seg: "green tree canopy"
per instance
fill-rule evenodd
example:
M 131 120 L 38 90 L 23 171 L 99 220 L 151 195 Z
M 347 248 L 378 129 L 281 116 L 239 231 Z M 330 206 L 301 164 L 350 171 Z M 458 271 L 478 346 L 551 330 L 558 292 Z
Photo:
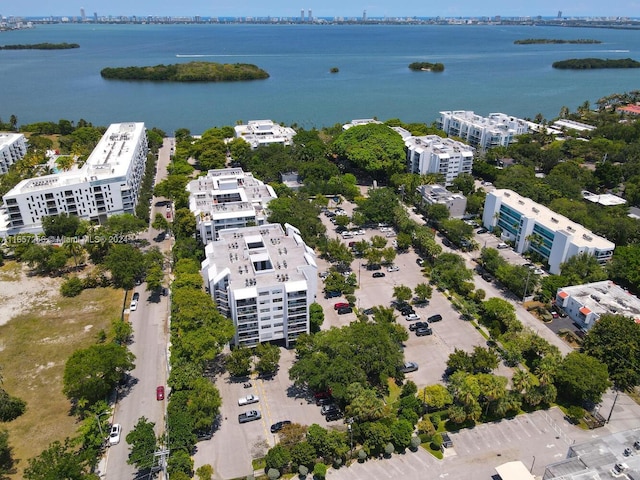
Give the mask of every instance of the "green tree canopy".
M 608 374 L 607 366 L 599 360 L 584 353 L 576 352 L 570 352 L 563 360 L 559 367 L 556 375 L 555 384 L 558 389 L 558 394 L 562 397 L 581 404 L 586 401 L 597 403 L 601 400 L 602 395 L 610 385 Z
M 148 421 L 144 416 L 139 418 L 134 428 L 126 436 L 126 441 L 130 446 L 127 463 L 135 466 L 140 470 L 148 470 L 155 464 L 156 458 L 154 455 L 157 446 L 157 442 L 154 430 L 155 423 Z

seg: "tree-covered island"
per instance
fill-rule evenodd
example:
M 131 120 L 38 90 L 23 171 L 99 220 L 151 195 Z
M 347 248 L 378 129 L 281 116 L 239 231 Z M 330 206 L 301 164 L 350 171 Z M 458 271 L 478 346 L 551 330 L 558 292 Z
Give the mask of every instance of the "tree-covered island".
M 180 64 L 139 67 L 124 67 L 112 68 L 108 67 L 101 70 L 101 76 L 106 79 L 163 81 L 180 82 L 222 82 L 264 79 L 269 78 L 269 74 L 255 65 L 238 63 L 234 64 L 223 64 L 211 62 L 190 62 Z
M 609 59 L 587 58 L 582 59 L 571 59 L 555 62 L 552 65 L 553 68 L 562 69 L 593 69 L 616 68 L 640 68 L 640 62 L 637 61 L 630 58 L 622 59 Z
M 444 64 L 440 63 L 418 62 L 414 62 L 409 65 L 410 69 L 414 71 L 427 71 L 440 72 L 444 71 Z
M 524 45 L 533 44 L 598 44 L 603 43 L 599 40 L 591 39 L 560 39 L 531 38 L 527 39 L 514 40 L 514 44 Z
M 78 48 L 81 46 L 76 43 L 68 43 L 57 43 L 56 44 L 50 43 L 26 44 L 20 44 L 8 45 L 0 46 L 0 50 L 25 50 L 29 49 L 34 50 L 46 50 L 69 49 Z

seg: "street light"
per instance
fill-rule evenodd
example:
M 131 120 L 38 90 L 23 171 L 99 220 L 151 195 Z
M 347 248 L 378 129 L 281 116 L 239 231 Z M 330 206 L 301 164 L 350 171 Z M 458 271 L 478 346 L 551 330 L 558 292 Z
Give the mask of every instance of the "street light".
M 350 434 L 350 459 L 352 458 L 353 444 L 353 431 L 352 424 L 354 421 L 353 417 L 352 419 L 351 417 L 347 422 L 348 430 Z

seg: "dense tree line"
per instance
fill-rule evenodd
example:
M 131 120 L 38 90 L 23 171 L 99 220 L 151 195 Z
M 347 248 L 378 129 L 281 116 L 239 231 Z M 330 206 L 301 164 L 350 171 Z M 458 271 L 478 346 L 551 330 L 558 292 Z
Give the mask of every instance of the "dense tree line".
M 526 45 L 531 44 L 598 44 L 602 43 L 601 41 L 592 39 L 562 39 L 531 38 L 527 39 L 514 40 L 514 44 Z
M 28 49 L 45 50 L 68 49 L 80 48 L 80 45 L 76 43 L 68 43 L 65 42 L 61 43 L 48 43 L 26 44 L 20 44 L 4 45 L 0 46 L 0 50 L 23 50 Z
M 440 72 L 444 71 L 444 64 L 440 63 L 420 62 L 414 62 L 409 64 L 409 68 L 414 71 L 427 71 Z
M 581 59 L 571 59 L 553 62 L 552 67 L 559 69 L 591 69 L 614 68 L 640 68 L 640 62 L 637 61 L 630 58 L 622 59 L 610 59 L 588 58 Z
M 102 69 L 100 73 L 102 77 L 107 79 L 130 80 L 188 82 L 221 82 L 255 80 L 269 78 L 269 74 L 255 65 L 238 63 L 234 64 L 222 64 L 210 62 L 190 62 L 180 64 L 137 67 L 109 67 Z

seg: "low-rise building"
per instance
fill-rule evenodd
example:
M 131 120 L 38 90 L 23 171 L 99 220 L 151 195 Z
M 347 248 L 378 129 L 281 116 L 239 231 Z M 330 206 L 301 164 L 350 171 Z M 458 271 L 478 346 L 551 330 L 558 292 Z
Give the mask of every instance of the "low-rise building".
M 587 284 L 563 287 L 558 289 L 555 299 L 555 305 L 560 308 L 577 324 L 584 330 L 589 330 L 597 321 L 601 315 L 608 314 L 623 315 L 631 318 L 640 324 L 640 299 L 625 290 L 611 281 L 601 281 Z
M 459 193 L 455 193 L 451 192 L 441 185 L 422 185 L 416 188 L 418 192 L 421 196 L 423 205 L 428 205 L 441 204 L 446 206 L 449 212 L 451 218 L 462 218 L 465 213 L 467 200 L 465 196 Z
M 244 171 L 240 168 L 228 168 L 224 169 L 209 170 L 206 175 L 190 182 L 187 186 L 189 193 L 189 208 L 195 217 L 198 234 L 204 244 L 217 239 L 217 232 L 226 229 L 240 228 L 251 225 L 261 225 L 266 223 L 267 213 L 266 207 L 269 201 L 278 197 L 272 187 L 253 177 L 252 173 Z
M 507 146 L 515 141 L 517 136 L 528 132 L 529 127 L 527 121 L 501 113 L 490 113 L 488 117 L 483 117 L 471 111 L 464 111 L 440 111 L 440 117 L 437 121 L 437 126 L 449 136 L 462 138 L 474 147 L 483 150 L 499 146 Z
M 74 215 L 83 219 L 95 222 L 102 222 L 110 215 L 126 213 L 134 214 L 138 199 L 139 189 L 144 173 L 148 150 L 147 138 L 144 123 L 130 123 L 111 124 L 85 163 L 81 168 L 24 180 L 19 183 L 3 196 L 3 224 L 0 228 L 0 236 L 22 233 L 42 233 L 42 217 L 63 214 Z
M 270 120 L 253 120 L 244 125 L 238 125 L 234 127 L 236 137 L 244 140 L 254 149 L 265 145 L 274 144 L 291 145 L 293 137 L 296 135 L 296 131 L 292 128 L 279 125 Z
M 566 119 L 561 119 L 554 122 L 553 125 L 555 128 L 563 130 L 575 130 L 579 132 L 592 131 L 597 128 L 594 126 L 575 121 Z
M 8 172 L 9 167 L 25 156 L 27 151 L 27 143 L 23 134 L 3 132 L 0 132 L 0 175 Z
M 419 137 L 409 137 L 404 141 L 407 149 L 407 168 L 410 173 L 425 174 L 442 174 L 446 185 L 451 185 L 454 179 L 461 173 L 471 173 L 473 164 L 474 149 L 464 143 L 448 138 L 443 138 L 436 135 L 428 135 Z
M 556 274 L 560 273 L 560 265 L 572 256 L 582 253 L 593 255 L 602 265 L 611 259 L 616 244 L 595 234 L 581 225 L 551 210 L 547 207 L 508 189 L 497 189 L 487 193 L 483 215 L 483 225 L 491 231 L 499 226 L 503 238 L 514 243 L 514 249 L 519 253 L 530 251 L 539 254 L 549 265 L 549 273 Z
M 547 465 L 542 480 L 628 480 L 640 478 L 640 429 L 636 428 L 599 437 L 587 442 L 570 446 L 567 454 L 567 458 L 553 464 Z
M 305 244 L 298 230 L 290 225 L 266 224 L 259 226 L 220 231 L 217 240 L 209 243 L 205 248 L 206 259 L 202 262 L 202 277 L 220 313 L 232 319 L 236 329 L 233 344 L 244 346 L 254 346 L 261 342 L 281 340 L 288 346 L 303 333 L 309 333 L 309 306 L 314 302 L 317 289 L 317 268 L 315 252 Z

